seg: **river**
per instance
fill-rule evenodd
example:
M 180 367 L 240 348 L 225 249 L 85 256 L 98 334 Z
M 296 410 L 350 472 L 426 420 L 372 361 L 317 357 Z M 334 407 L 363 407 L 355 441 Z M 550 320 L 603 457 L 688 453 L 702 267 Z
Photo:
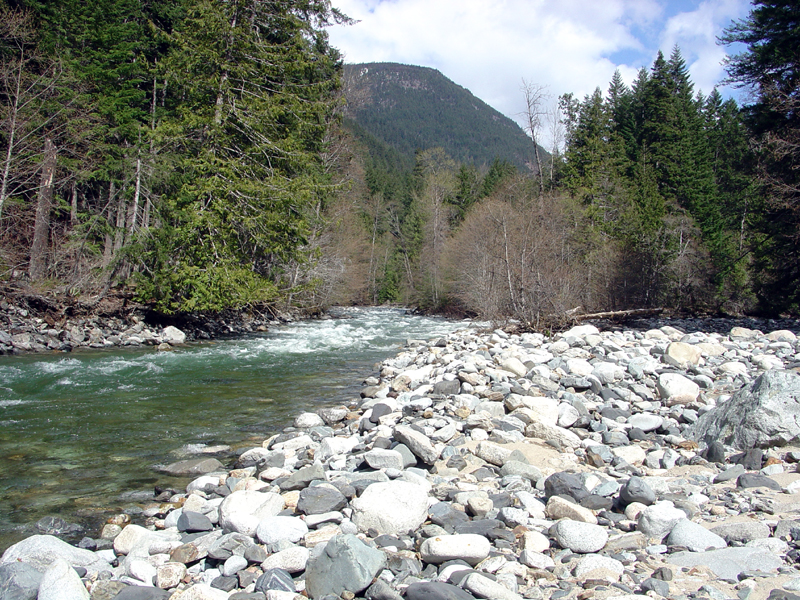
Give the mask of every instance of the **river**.
M 104 516 L 134 507 L 158 485 L 184 486 L 188 479 L 171 479 L 157 470 L 158 466 L 195 455 L 216 445 L 232 445 L 228 459 L 290 424 L 295 414 L 355 399 L 364 378 L 374 372 L 375 364 L 399 351 L 406 339 L 430 339 L 470 324 L 408 314 L 400 308 L 343 308 L 335 312 L 338 318 L 297 322 L 277 327 L 265 334 L 190 344 L 170 352 L 157 352 L 153 347 L 76 352 L 71 354 L 32 355 L 0 357 L 0 550 L 34 532 L 30 525 L 45 516 L 56 516 L 87 526 L 86 535 L 97 536 L 94 529 Z

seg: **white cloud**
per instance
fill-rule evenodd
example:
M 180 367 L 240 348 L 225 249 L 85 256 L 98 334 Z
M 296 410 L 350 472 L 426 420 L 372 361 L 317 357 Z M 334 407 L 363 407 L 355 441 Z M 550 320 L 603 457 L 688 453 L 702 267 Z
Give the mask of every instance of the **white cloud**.
M 599 87 L 604 90 L 617 67 L 630 84 L 640 66 L 650 66 L 658 48 L 679 43 L 698 87 L 708 91 L 723 73 L 718 63 L 724 52 L 714 44 L 714 39 L 731 20 L 746 11 L 747 0 L 705 0 L 693 11 L 675 14 L 675 3 L 663 0 L 466 0 L 334 0 L 334 4 L 346 14 L 361 22 L 348 27 L 335 27 L 330 30 L 332 44 L 344 51 L 346 62 L 397 62 L 433 67 L 508 116 L 516 118 L 522 109 L 521 79 L 547 86 L 553 97 L 569 91 L 580 97 Z
M 722 63 L 727 55 L 725 48 L 718 45 L 716 39 L 730 23 L 732 19 L 744 17 L 747 11 L 747 5 L 738 0 L 707 0 L 700 3 L 696 10 L 677 14 L 668 20 L 661 35 L 661 48 L 667 56 L 674 46 L 678 45 L 684 58 L 689 66 L 690 75 L 695 85 L 695 91 L 703 91 L 706 95 L 726 76 Z

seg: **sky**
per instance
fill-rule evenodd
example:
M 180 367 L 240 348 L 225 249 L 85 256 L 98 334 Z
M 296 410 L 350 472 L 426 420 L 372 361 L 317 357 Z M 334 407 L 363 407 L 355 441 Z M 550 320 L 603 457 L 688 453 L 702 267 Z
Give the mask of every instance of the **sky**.
M 524 108 L 523 81 L 545 87 L 553 102 L 563 93 L 572 92 L 579 100 L 599 86 L 604 94 L 615 69 L 619 69 L 625 81 L 630 85 L 641 67 L 650 68 L 659 49 L 668 57 L 677 43 L 686 62 L 696 89 L 707 93 L 726 76 L 722 62 L 728 52 L 742 51 L 719 46 L 715 40 L 734 19 L 746 18 L 751 6 L 748 0 L 332 0 L 335 6 L 358 23 L 347 26 L 334 26 L 329 29 L 331 44 L 342 52 L 346 63 L 395 62 L 434 68 L 504 114 L 521 123 Z M 737 90 L 719 86 L 722 95 L 739 99 Z

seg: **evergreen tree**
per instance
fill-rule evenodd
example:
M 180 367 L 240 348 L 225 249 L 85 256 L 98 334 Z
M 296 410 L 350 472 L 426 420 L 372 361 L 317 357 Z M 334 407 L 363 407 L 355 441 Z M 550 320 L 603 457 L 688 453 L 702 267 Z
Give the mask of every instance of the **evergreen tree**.
M 193 0 L 173 38 L 174 48 L 163 67 L 173 93 L 181 98 L 176 117 L 162 125 L 158 134 L 171 141 L 180 155 L 180 188 L 166 199 L 159 216 L 164 225 L 152 236 L 142 256 L 145 276 L 141 280 L 141 295 L 155 299 L 160 310 L 215 310 L 274 299 L 284 263 L 301 258 L 307 232 L 306 212 L 328 189 L 319 159 L 338 81 L 339 58 L 318 26 L 336 16 L 327 2 L 261 2 L 254 0 L 221 3 L 208 0 Z
M 746 108 L 747 122 L 760 145 L 759 168 L 768 196 L 767 213 L 761 223 L 761 229 L 766 237 L 757 255 L 762 283 L 759 296 L 763 306 L 771 310 L 800 309 L 800 4 L 790 0 L 755 0 L 748 18 L 734 22 L 719 40 L 725 44 L 742 43 L 747 46 L 746 50 L 730 58 L 727 66 L 730 80 L 755 92 L 755 101 Z

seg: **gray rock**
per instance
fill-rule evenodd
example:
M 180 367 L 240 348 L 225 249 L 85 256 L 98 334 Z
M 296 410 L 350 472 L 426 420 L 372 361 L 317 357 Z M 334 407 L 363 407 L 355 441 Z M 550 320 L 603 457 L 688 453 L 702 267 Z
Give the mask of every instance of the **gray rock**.
M 645 534 L 646 536 L 660 540 L 667 536 L 678 522 L 686 518 L 686 513 L 675 507 L 673 503 L 669 501 L 662 501 L 646 508 L 639 516 L 637 526 L 638 530 Z
M 381 579 L 377 579 L 364 593 L 364 598 L 367 600 L 402 600 L 402 596 L 397 592 L 387 583 Z
M 293 579 L 289 573 L 282 569 L 273 568 L 265 571 L 255 582 L 255 591 L 265 593 L 270 590 L 289 592 L 295 593 L 295 587 Z
M 761 448 L 786 445 L 800 440 L 800 374 L 792 371 L 771 370 L 764 373 L 734 395 L 731 399 L 701 416 L 696 423 L 683 434 L 687 437 L 710 444 L 717 440 L 740 451 L 756 447 Z
M 646 592 L 648 591 L 652 591 L 665 598 L 670 596 L 670 585 L 665 581 L 651 577 L 642 581 L 641 586 L 642 591 Z
M 628 422 L 632 427 L 636 427 L 646 432 L 654 431 L 662 425 L 663 421 L 663 417 L 649 413 L 639 413 L 628 418 Z
M 624 505 L 636 502 L 649 506 L 655 502 L 656 498 L 656 494 L 648 484 L 641 477 L 633 476 L 620 488 L 619 496 Z
M 437 582 L 416 582 L 408 586 L 405 591 L 405 596 L 407 600 L 475 600 L 475 597 L 459 587 L 447 583 Z
M 574 577 L 581 579 L 593 571 L 601 569 L 614 573 L 618 575 L 622 575 L 624 571 L 624 566 L 619 560 L 606 556 L 594 554 L 589 554 L 579 560 L 573 572 Z
M 544 484 L 545 495 L 549 498 L 554 495 L 559 495 L 568 496 L 579 502 L 590 494 L 579 475 L 561 471 L 553 474 L 546 478 Z
M 579 553 L 587 553 L 598 552 L 604 547 L 608 540 L 608 532 L 604 527 L 590 523 L 586 523 L 577 521 L 563 520 L 555 524 L 551 529 L 552 534 L 561 547 Z
M 710 548 L 713 549 L 723 548 L 727 546 L 726 540 L 715 532 L 709 530 L 702 526 L 687 519 L 683 519 L 674 526 L 667 537 L 666 544 L 676 546 L 683 546 L 694 552 L 701 552 Z
M 407 426 L 400 425 L 395 427 L 393 435 L 396 440 L 410 449 L 412 453 L 424 463 L 432 465 L 439 458 L 439 452 L 425 435 Z
M 382 469 L 393 468 L 401 470 L 406 466 L 403 456 L 400 452 L 390 449 L 385 449 L 375 448 L 363 454 L 368 465 L 374 469 Z
M 740 573 L 747 571 L 757 571 L 772 572 L 783 565 L 783 561 L 771 553 L 759 548 L 743 547 L 727 548 L 702 552 L 681 552 L 669 555 L 667 561 L 677 566 L 688 567 L 703 565 L 707 566 L 721 579 L 736 581 Z
M 536 467 L 525 462 L 513 460 L 507 460 L 502 466 L 499 473 L 503 476 L 519 476 L 529 480 L 535 485 L 543 476 L 542 472 Z
M 301 490 L 307 487 L 313 480 L 325 480 L 325 473 L 322 464 L 314 464 L 300 469 L 296 471 L 287 479 L 280 484 L 281 491 L 290 491 Z
M 298 517 L 284 516 L 273 516 L 262 519 L 259 523 L 256 530 L 256 535 L 261 542 L 267 545 L 277 544 L 282 541 L 287 541 L 291 543 L 298 543 L 308 532 L 308 528 L 304 521 Z
M 722 524 L 712 528 L 710 531 L 719 536 L 729 543 L 733 542 L 746 543 L 758 539 L 768 538 L 771 532 L 769 527 L 764 523 L 753 521 L 738 522 Z
M 37 600 L 89 600 L 89 593 L 75 570 L 64 559 L 56 559 L 43 574 L 38 591 Z
M 39 586 L 42 578 L 42 573 L 27 563 L 19 562 L 15 563 L 8 563 L 0 566 L 0 598 L 7 600 L 36 600 Z
M 172 592 L 156 588 L 136 585 L 126 587 L 120 591 L 116 595 L 112 596 L 113 600 L 167 600 L 172 596 Z M 92 599 L 94 600 L 96 586 L 98 582 L 92 587 Z
M 222 536 L 215 541 L 209 549 L 208 556 L 217 560 L 226 560 L 234 554 L 244 556 L 247 549 L 254 545 L 254 540 L 250 537 L 240 533 L 230 533 Z
M 214 527 L 211 521 L 206 515 L 192 511 L 183 510 L 180 515 L 177 521 L 177 527 L 179 531 L 188 533 L 209 531 L 213 530 Z
M 284 570 L 290 573 L 299 573 L 306 569 L 310 554 L 308 548 L 297 546 L 293 546 L 270 555 L 262 562 L 261 566 L 264 571 L 275 568 Z
M 463 560 L 471 565 L 475 565 L 487 557 L 491 549 L 491 544 L 487 538 L 481 535 L 473 534 L 458 534 L 454 535 L 445 535 L 432 537 L 425 540 L 420 547 L 420 557 L 424 562 L 438 564 L 451 560 Z
M 754 473 L 744 473 L 737 478 L 737 487 L 743 489 L 747 488 L 764 487 L 778 491 L 782 489 L 778 482 L 768 476 Z
M 494 600 L 522 600 L 522 596 L 516 593 L 511 591 L 500 583 L 492 580 L 480 573 L 474 572 L 466 576 L 461 582 L 461 586 L 476 596 L 483 598 L 490 598 Z
M 425 488 L 408 482 L 397 480 L 369 485 L 360 497 L 350 502 L 354 512 L 352 522 L 363 532 L 374 529 L 381 534 L 397 535 L 415 531 L 427 518 L 428 494 Z
M 166 326 L 161 334 L 162 341 L 171 345 L 177 345 L 184 344 L 186 340 L 186 334 L 175 326 Z
M 189 459 L 175 462 L 165 467 L 164 470 L 167 474 L 178 476 L 191 475 L 203 475 L 224 469 L 224 465 L 218 460 L 214 458 L 198 458 L 196 459 Z
M 219 524 L 225 531 L 242 533 L 249 536 L 254 536 L 257 528 L 262 519 L 276 515 L 284 508 L 284 500 L 280 495 L 273 493 L 266 493 L 249 490 L 240 490 L 232 493 L 223 500 L 219 507 Z
M 58 559 L 62 559 L 73 567 L 83 567 L 91 574 L 101 571 L 111 570 L 111 565 L 97 556 L 94 552 L 77 548 L 53 536 L 43 535 L 34 535 L 14 544 L 5 551 L 0 559 L 0 566 L 20 562 L 27 563 L 38 571 L 44 573 L 51 564 Z
M 337 535 L 310 557 L 306 571 L 306 589 L 310 596 L 315 600 L 328 594 L 341 595 L 345 590 L 357 594 L 367 588 L 375 576 L 386 566 L 386 555 L 379 550 L 369 547 L 353 535 Z
M 729 467 L 715 476 L 712 483 L 720 483 L 728 481 L 737 478 L 746 472 L 743 466 L 739 464 L 736 464 Z
M 307 487 L 301 491 L 297 505 L 297 510 L 307 515 L 313 515 L 339 511 L 347 505 L 347 500 L 343 494 L 335 488 L 324 485 Z

